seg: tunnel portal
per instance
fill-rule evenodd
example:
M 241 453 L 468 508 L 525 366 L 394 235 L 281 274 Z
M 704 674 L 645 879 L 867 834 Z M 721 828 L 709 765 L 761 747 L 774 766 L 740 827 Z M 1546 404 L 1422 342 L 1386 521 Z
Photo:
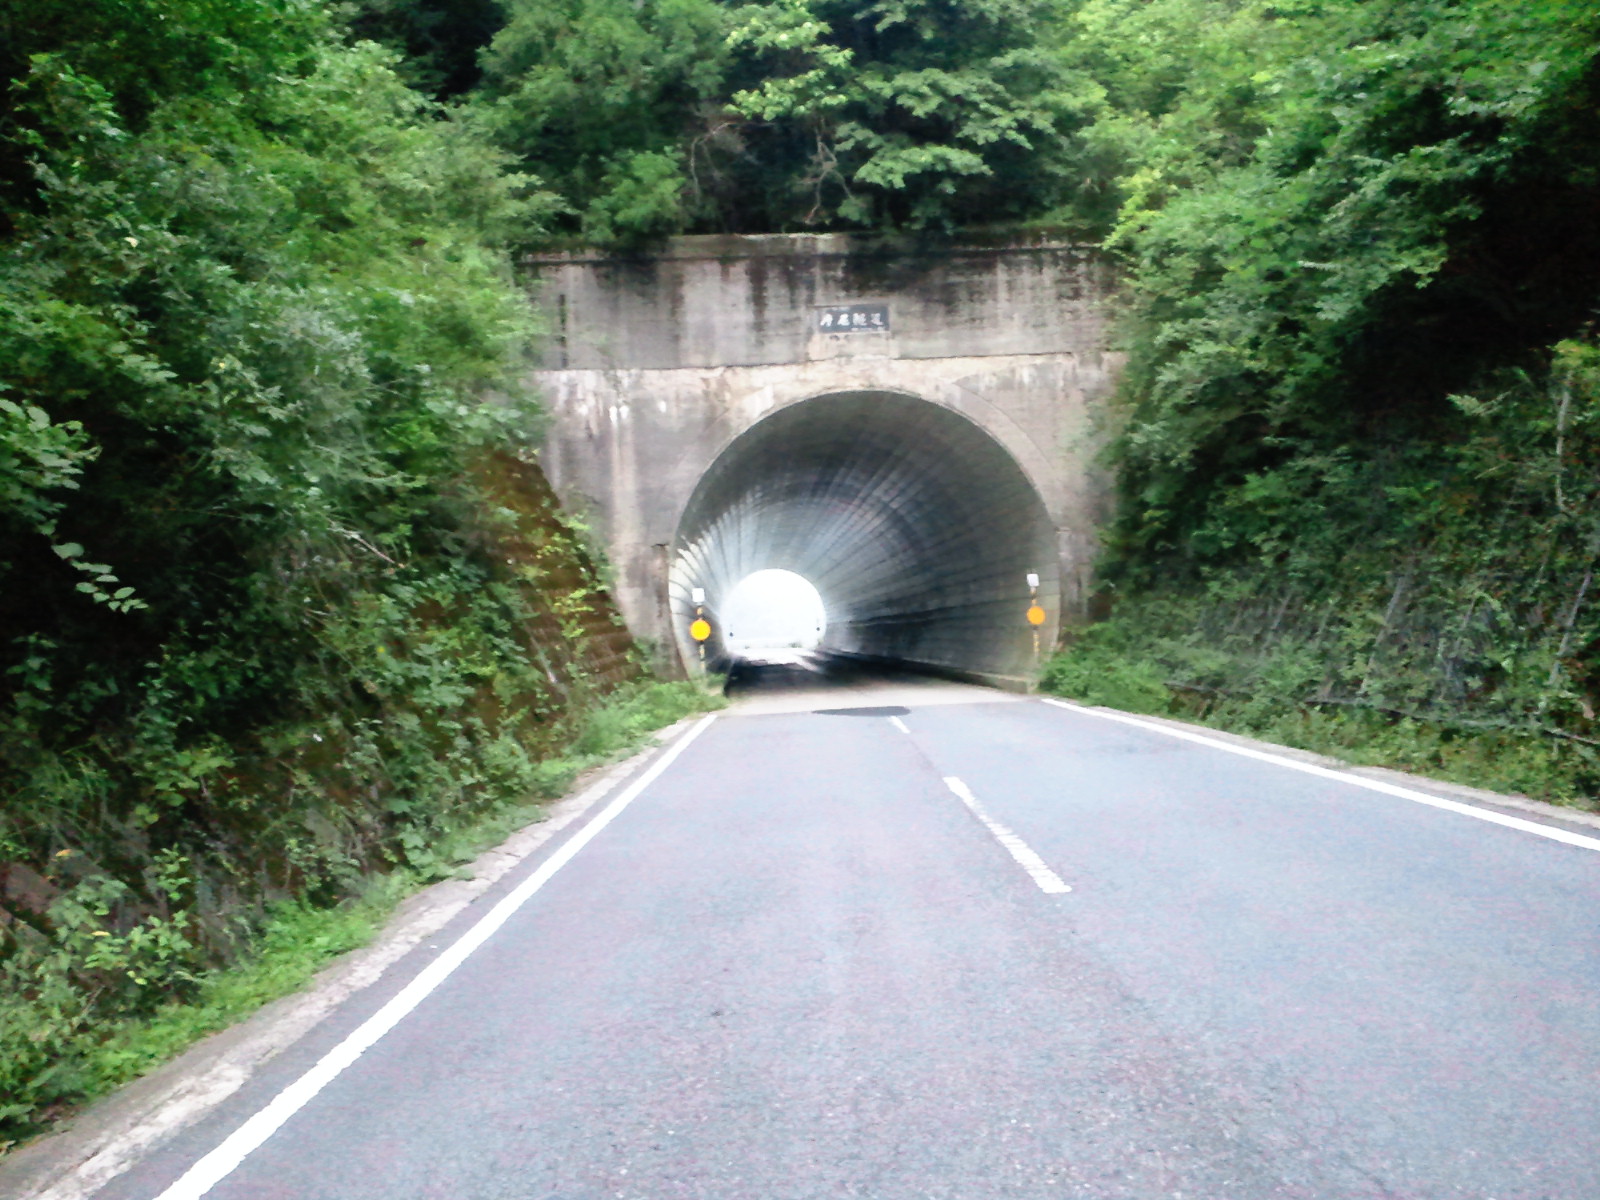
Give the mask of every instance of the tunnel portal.
M 1096 464 L 1103 437 L 1102 413 L 1121 359 L 1106 346 L 1113 273 L 1097 252 L 1037 232 L 958 241 L 822 234 L 682 236 L 638 256 L 583 250 L 540 255 L 526 265 L 550 334 L 533 378 L 551 412 L 539 461 L 564 506 L 590 530 L 609 564 L 607 581 L 632 630 L 665 673 L 696 669 L 688 589 L 725 603 L 740 578 L 763 567 L 791 569 L 820 589 L 827 617 L 824 650 L 946 667 L 1007 686 L 1026 686 L 1032 652 L 1026 575 L 1039 574 L 1048 651 L 1059 623 L 1083 619 L 1110 489 Z
M 683 653 L 689 660 L 698 653 L 687 635 L 698 587 L 714 632 L 707 646 L 707 666 L 726 667 L 729 657 L 718 607 L 739 582 L 757 571 L 777 568 L 797 573 L 818 589 L 828 616 L 821 651 L 938 669 L 985 678 L 1023 681 L 1034 664 L 1033 637 L 1024 617 L 1030 601 L 1029 574 L 1038 576 L 1039 599 L 1054 624 L 1059 588 L 1053 525 L 1037 491 L 1007 450 L 967 418 L 924 399 L 882 391 L 855 391 L 801 401 L 763 419 L 733 441 L 705 473 L 684 511 L 672 555 L 670 596 Z

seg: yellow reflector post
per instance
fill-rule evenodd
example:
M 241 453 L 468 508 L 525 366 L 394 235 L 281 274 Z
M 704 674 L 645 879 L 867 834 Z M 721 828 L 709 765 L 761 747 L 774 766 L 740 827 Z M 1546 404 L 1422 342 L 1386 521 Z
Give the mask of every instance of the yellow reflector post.
M 711 633 L 711 626 L 704 618 L 698 618 L 691 623 L 689 631 L 692 638 L 699 643 L 707 640 Z
M 1033 604 L 1027 609 L 1026 618 L 1029 623 L 1034 626 L 1040 626 L 1045 622 L 1046 616 L 1045 610 L 1037 604 Z

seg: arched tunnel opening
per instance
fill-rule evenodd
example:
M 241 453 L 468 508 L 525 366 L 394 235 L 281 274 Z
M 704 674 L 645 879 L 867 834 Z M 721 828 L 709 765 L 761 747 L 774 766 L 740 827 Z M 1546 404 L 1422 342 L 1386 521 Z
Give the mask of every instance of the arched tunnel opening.
M 758 624 L 735 593 L 759 572 L 790 572 L 814 588 L 825 617 L 813 648 L 818 655 L 952 674 L 1013 686 L 1024 685 L 1036 667 L 1035 628 L 1028 623 L 1032 576 L 1045 617 L 1037 638 L 1048 649 L 1059 618 L 1059 573 L 1053 525 L 1039 494 L 1009 451 L 973 421 L 938 404 L 898 393 L 860 391 L 833 394 L 792 404 L 759 421 L 725 448 L 699 482 L 681 518 L 670 571 L 669 596 L 680 651 L 692 669 L 702 653 L 689 632 L 699 609 L 712 627 L 703 651 L 706 668 L 725 671 L 769 646 L 738 628 Z

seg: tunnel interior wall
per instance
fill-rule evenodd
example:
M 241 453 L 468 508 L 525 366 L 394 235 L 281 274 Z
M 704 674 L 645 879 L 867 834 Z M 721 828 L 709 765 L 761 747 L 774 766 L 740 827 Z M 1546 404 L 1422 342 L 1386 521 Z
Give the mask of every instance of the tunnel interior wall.
M 1059 612 L 1060 589 L 1053 529 L 1042 499 L 1010 454 L 971 420 L 920 398 L 868 390 L 811 399 L 767 417 L 734 441 L 708 470 L 686 508 L 674 550 L 670 584 L 676 629 L 686 629 L 694 614 L 693 589 L 701 588 L 714 631 L 724 632 L 718 605 L 740 580 L 760 569 L 783 568 L 807 578 L 820 592 L 829 617 L 820 649 L 1015 684 L 1025 681 L 1035 665 L 1034 634 L 1025 617 L 1032 598 L 1027 576 L 1039 578 L 1037 598 L 1047 615 L 1043 643 L 1048 646 Z M 724 657 L 713 642 L 710 665 L 720 666 Z

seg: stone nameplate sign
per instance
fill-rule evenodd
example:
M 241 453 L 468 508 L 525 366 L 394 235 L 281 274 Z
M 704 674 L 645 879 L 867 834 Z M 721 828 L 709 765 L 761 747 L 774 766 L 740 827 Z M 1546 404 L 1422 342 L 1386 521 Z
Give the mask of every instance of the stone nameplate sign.
M 821 307 L 815 310 L 815 326 L 818 331 L 830 333 L 853 333 L 886 332 L 890 329 L 888 304 L 850 304 Z

